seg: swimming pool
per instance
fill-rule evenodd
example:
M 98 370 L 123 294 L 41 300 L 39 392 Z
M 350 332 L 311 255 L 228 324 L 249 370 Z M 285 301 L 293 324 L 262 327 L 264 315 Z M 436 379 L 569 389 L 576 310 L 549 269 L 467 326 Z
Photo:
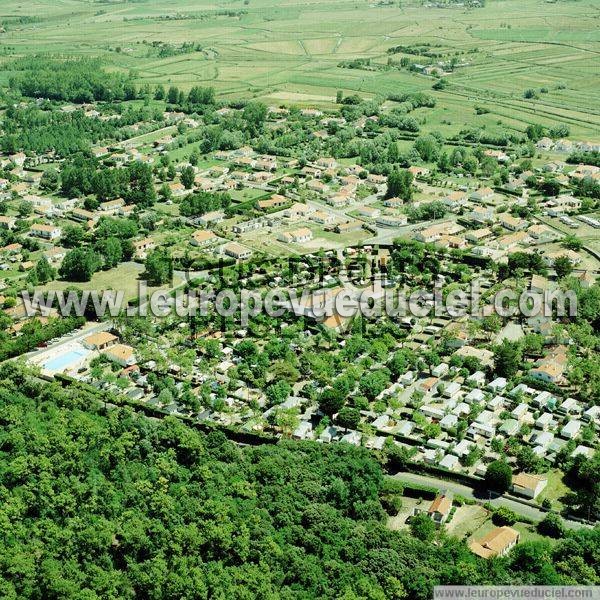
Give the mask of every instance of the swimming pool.
M 90 352 L 82 348 L 80 349 L 72 350 L 54 357 L 43 364 L 43 368 L 49 371 L 62 371 L 66 369 L 78 366 L 89 353 Z

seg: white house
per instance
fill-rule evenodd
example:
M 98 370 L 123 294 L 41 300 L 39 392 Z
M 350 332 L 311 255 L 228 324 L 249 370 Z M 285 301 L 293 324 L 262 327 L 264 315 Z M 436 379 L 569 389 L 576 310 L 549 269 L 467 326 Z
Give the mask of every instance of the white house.
M 519 421 L 523 420 L 525 416 L 528 412 L 528 405 L 525 403 L 520 403 L 515 407 L 511 413 L 512 416 Z
M 568 439 L 572 439 L 576 438 L 579 434 L 582 425 L 581 421 L 577 420 L 570 420 L 562 429 L 560 435 L 564 438 Z
M 310 421 L 301 421 L 297 428 L 293 431 L 293 437 L 296 439 L 307 439 L 311 437 L 312 429 L 312 425 Z
M 435 377 L 442 377 L 448 373 L 449 369 L 449 365 L 446 363 L 441 363 L 435 367 L 431 369 L 431 374 Z
M 470 408 L 468 404 L 464 402 L 461 402 L 457 404 L 457 406 L 453 409 L 452 410 L 452 414 L 459 416 L 470 413 Z
M 130 366 L 136 363 L 135 351 L 132 347 L 124 344 L 116 344 L 109 347 L 102 352 L 106 357 L 124 367 Z
M 471 383 L 477 386 L 481 386 L 485 385 L 485 376 L 484 372 L 480 371 L 476 371 L 467 378 L 467 382 Z
M 473 443 L 465 439 L 463 439 L 450 451 L 458 457 L 462 457 L 468 455 L 473 447 Z
M 545 431 L 552 427 L 555 424 L 552 413 L 546 412 L 542 414 L 538 418 L 535 423 L 536 427 L 541 429 Z
M 447 414 L 441 419 L 439 423 L 442 428 L 442 429 L 447 430 L 452 428 L 455 427 L 458 421 L 458 417 L 455 415 L 451 414 Z
M 30 230 L 31 234 L 35 236 L 50 240 L 58 239 L 61 235 L 61 228 L 53 225 L 33 224 Z
M 444 416 L 444 412 L 442 409 L 429 405 L 424 405 L 419 409 L 424 415 L 434 419 L 441 420 Z
M 413 430 L 415 425 L 412 421 L 403 420 L 398 422 L 396 426 L 395 432 L 400 435 L 405 436 L 409 436 Z
M 442 459 L 439 464 L 442 467 L 449 470 L 456 470 L 460 466 L 458 457 L 452 454 L 446 454 Z
M 222 211 L 212 211 L 205 214 L 198 218 L 198 223 L 204 226 L 220 223 L 225 217 L 225 213 Z
M 304 227 L 292 231 L 280 233 L 277 239 L 286 243 L 297 243 L 297 244 L 309 242 L 313 237 L 313 232 L 308 228 Z
M 473 389 L 465 396 L 464 401 L 470 404 L 480 402 L 486 397 L 483 391 L 479 389 Z
M 502 377 L 498 377 L 488 384 L 489 389 L 490 389 L 495 392 L 501 392 L 505 389 L 507 385 L 507 381 L 506 379 Z
M 447 384 L 443 389 L 442 395 L 448 398 L 452 398 L 456 396 L 461 390 L 461 385 L 456 382 L 452 382 Z
M 513 493 L 532 499 L 535 499 L 547 485 L 547 479 L 536 475 L 524 473 L 519 473 L 513 477 L 513 482 L 512 489 Z

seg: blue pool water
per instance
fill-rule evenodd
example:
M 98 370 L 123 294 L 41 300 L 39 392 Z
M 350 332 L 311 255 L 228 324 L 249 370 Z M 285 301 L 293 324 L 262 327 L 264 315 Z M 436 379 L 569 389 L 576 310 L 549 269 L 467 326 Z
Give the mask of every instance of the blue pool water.
M 45 362 L 43 366 L 46 370 L 53 371 L 62 371 L 72 365 L 74 365 L 79 362 L 88 354 L 88 351 L 81 349 L 83 350 L 73 350 L 57 356 Z

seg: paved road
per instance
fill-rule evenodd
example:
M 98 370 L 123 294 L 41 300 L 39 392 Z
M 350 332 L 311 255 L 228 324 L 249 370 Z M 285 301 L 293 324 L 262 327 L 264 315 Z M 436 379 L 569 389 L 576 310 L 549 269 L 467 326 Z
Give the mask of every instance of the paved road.
M 462 484 L 438 479 L 432 476 L 418 474 L 405 472 L 401 472 L 393 476 L 395 479 L 409 483 L 437 488 L 439 490 L 448 490 L 454 494 L 482 502 L 489 502 L 494 506 L 502 506 L 511 509 L 516 513 L 531 519 L 539 521 L 545 517 L 546 513 L 538 509 L 503 496 L 492 498 L 490 499 L 486 496 L 481 494 L 472 488 Z M 564 519 L 565 526 L 570 529 L 577 529 L 589 526 L 575 521 Z

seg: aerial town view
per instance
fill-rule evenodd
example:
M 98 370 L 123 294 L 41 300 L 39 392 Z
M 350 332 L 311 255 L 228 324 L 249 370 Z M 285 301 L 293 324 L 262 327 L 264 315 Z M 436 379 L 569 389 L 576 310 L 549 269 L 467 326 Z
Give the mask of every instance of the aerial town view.
M 299 600 L 428 600 L 434 598 L 600 598 L 600 0 L 130 0 L 0 0 L 0 599 Z

